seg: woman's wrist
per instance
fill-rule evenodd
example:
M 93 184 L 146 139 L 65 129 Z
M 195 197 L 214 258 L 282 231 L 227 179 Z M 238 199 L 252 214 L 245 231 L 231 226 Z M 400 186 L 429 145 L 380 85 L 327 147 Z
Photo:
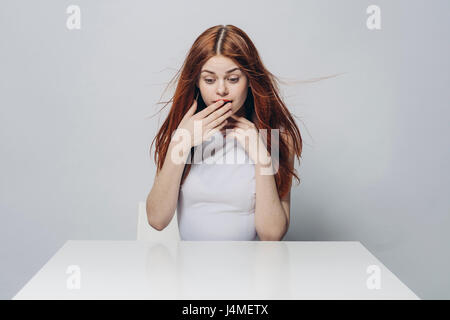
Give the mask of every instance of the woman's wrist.
M 181 139 L 181 141 L 177 141 L 172 138 L 168 148 L 167 155 L 168 158 L 175 164 L 185 164 L 187 158 L 190 153 L 192 147 L 190 143 L 185 140 Z

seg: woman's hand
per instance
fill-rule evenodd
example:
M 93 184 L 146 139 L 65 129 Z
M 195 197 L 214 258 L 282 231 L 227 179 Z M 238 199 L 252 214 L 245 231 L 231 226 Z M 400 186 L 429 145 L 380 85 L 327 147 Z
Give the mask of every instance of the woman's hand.
M 234 126 L 230 133 L 227 135 L 230 137 L 235 137 L 247 153 L 253 162 L 260 165 L 264 166 L 271 165 L 271 160 L 270 155 L 254 123 L 250 121 L 243 117 L 241 117 L 234 115 L 230 116 L 237 121 L 233 122 Z
M 231 107 L 231 103 L 224 104 L 224 100 L 220 100 L 212 104 L 196 114 L 197 104 L 196 99 L 181 121 L 175 133 L 176 136 L 182 135 L 184 143 L 186 144 L 185 148 L 188 150 L 192 147 L 196 146 L 207 140 L 227 124 L 227 118 L 232 114 Z

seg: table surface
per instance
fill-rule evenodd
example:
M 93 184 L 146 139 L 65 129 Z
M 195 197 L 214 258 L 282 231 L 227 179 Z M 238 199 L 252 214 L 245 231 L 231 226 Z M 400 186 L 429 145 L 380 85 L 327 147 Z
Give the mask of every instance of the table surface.
M 200 299 L 210 300 L 223 299 L 227 300 L 258 299 L 276 300 L 283 299 L 420 299 L 358 241 L 300 241 L 177 241 L 169 242 L 133 241 L 81 241 L 69 240 L 57 252 L 12 299 Z

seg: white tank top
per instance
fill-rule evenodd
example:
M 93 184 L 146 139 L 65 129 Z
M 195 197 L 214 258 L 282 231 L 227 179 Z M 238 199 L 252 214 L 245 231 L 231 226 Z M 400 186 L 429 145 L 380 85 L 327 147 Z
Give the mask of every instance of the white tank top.
M 221 132 L 217 132 L 209 140 L 194 148 L 194 156 L 191 162 L 191 169 L 180 189 L 177 207 L 177 217 L 180 236 L 181 240 L 193 240 L 248 241 L 259 240 L 255 227 L 255 218 L 254 220 L 256 195 L 255 182 L 255 164 L 249 157 L 238 141 L 232 138 L 226 139 Z

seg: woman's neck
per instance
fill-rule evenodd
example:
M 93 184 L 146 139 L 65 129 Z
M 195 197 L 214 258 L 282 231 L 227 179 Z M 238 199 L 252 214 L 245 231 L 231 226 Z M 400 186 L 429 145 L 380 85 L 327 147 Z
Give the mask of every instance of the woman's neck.
M 246 111 L 244 107 L 240 109 L 234 114 L 239 117 L 243 117 L 246 118 L 246 119 L 251 121 L 254 123 L 256 118 L 255 112 L 253 111 L 250 117 L 250 119 L 248 119 L 247 118 L 246 115 Z
M 241 117 L 245 117 L 246 114 L 245 107 L 243 107 L 239 109 L 235 114 L 236 116 Z

